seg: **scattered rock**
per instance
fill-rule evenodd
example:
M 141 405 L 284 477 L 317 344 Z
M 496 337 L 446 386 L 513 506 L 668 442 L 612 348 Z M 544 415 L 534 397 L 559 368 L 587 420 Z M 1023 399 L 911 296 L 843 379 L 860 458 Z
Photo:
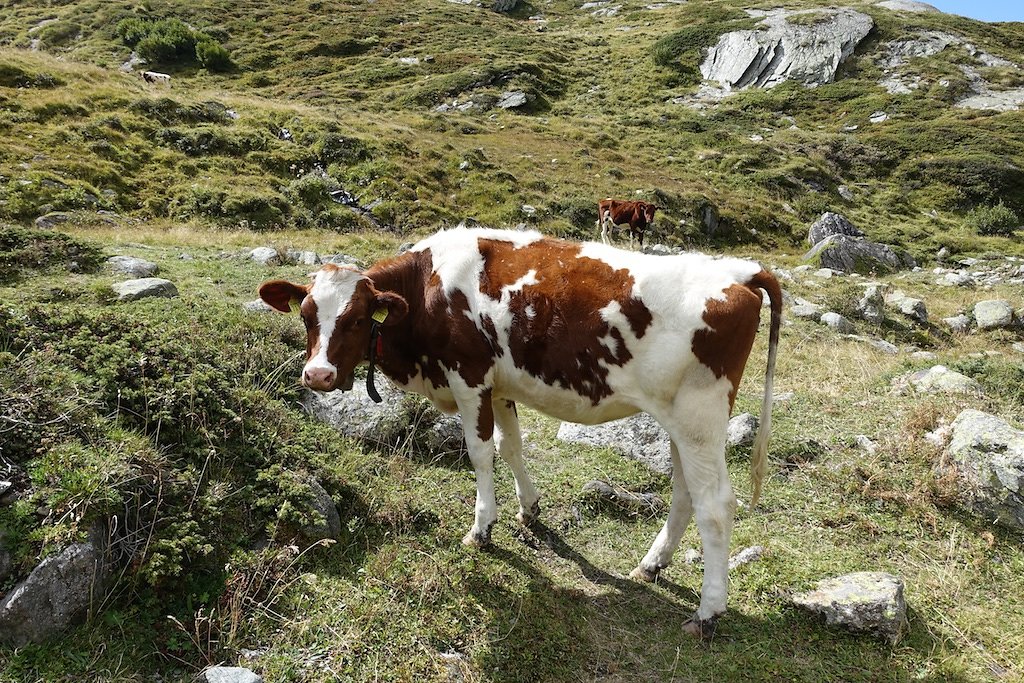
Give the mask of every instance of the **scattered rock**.
M 444 415 L 431 406 L 428 400 L 417 395 L 401 392 L 384 377 L 378 376 L 374 384 L 383 400 L 378 404 L 370 399 L 363 381 L 356 381 L 349 391 L 320 392 L 308 391 L 303 394 L 302 404 L 307 412 L 345 436 L 359 440 L 368 447 L 394 450 L 408 448 L 414 452 L 428 455 L 432 457 L 461 456 L 465 451 L 461 421 L 457 416 Z
M 522 107 L 528 104 L 529 99 L 526 93 L 522 91 L 508 91 L 503 93 L 495 106 L 502 109 L 514 109 Z
M 880 7 L 895 11 L 902 11 L 920 13 L 942 13 L 939 9 L 929 4 L 915 0 L 884 0 L 875 4 Z
M 249 251 L 249 257 L 256 262 L 266 266 L 277 266 L 282 264 L 282 259 L 281 255 L 276 249 L 269 247 L 259 247 Z
M 118 301 L 132 301 L 144 298 L 154 297 L 175 298 L 179 296 L 177 289 L 171 281 L 164 279 L 151 277 L 129 280 L 112 284 L 111 287 L 117 295 Z
M 894 380 L 894 387 L 901 390 L 907 384 L 918 391 L 926 393 L 964 394 L 982 395 L 983 391 L 981 385 L 976 381 L 958 372 L 950 370 L 946 367 L 941 365 L 935 365 L 928 369 L 914 372 Z
M 269 313 L 277 312 L 275 309 L 261 299 L 255 299 L 257 300 L 250 301 L 243 304 L 243 309 L 250 312 Z
M 35 227 L 39 229 L 53 229 L 72 220 L 72 214 L 64 212 L 51 212 L 36 218 L 34 222 Z
M 664 474 L 671 474 L 670 438 L 654 419 L 644 412 L 632 417 L 596 425 L 584 425 L 568 422 L 562 422 L 556 437 L 562 441 L 597 447 L 613 447 L 627 457 L 640 461 L 654 471 Z
M 844 334 L 852 333 L 854 330 L 854 326 L 848 319 L 837 313 L 830 311 L 821 315 L 820 322 L 837 331 Z
M 943 286 L 970 287 L 975 286 L 975 281 L 967 272 L 960 271 L 958 272 L 949 272 L 944 274 L 943 277 L 936 281 L 936 284 Z
M 820 306 L 809 301 L 797 297 L 790 309 L 790 315 L 799 318 L 819 319 L 822 311 Z
M 811 226 L 807 231 L 807 241 L 812 247 L 833 234 L 844 234 L 855 239 L 865 237 L 864 232 L 856 227 L 843 215 L 826 210 Z
M 856 306 L 857 314 L 863 319 L 869 322 L 877 324 L 884 322 L 885 316 L 885 296 L 889 289 L 887 285 L 871 284 L 866 287 L 864 295 L 858 302 Z
M 697 564 L 702 562 L 702 552 L 693 548 L 688 548 L 683 555 L 684 564 L 691 565 Z
M 813 590 L 792 596 L 794 604 L 824 617 L 827 624 L 843 626 L 855 631 L 873 633 L 892 643 L 897 642 L 907 623 L 903 581 L 897 576 L 880 572 L 858 572 L 820 581 Z
M 57 555 L 46 558 L 32 571 L 29 577 L 9 591 L 0 603 L 0 642 L 7 642 L 16 647 L 43 641 L 65 629 L 84 616 L 91 605 L 102 598 L 102 588 L 107 574 L 101 551 L 91 542 L 70 546 Z
M 954 333 L 964 334 L 968 332 L 970 328 L 971 320 L 967 315 L 959 314 L 959 315 L 941 319 L 950 329 Z
M 114 272 L 122 273 L 137 278 L 144 278 L 153 276 L 160 270 L 157 264 L 147 260 L 130 256 L 120 255 L 111 257 L 106 261 Z
M 985 330 L 1007 328 L 1012 327 L 1014 316 L 1014 311 L 1010 303 L 1005 300 L 985 300 L 975 304 L 973 312 L 976 323 L 979 330 Z
M 730 571 L 735 569 L 741 566 L 758 560 L 762 558 L 765 552 L 765 547 L 758 545 L 745 548 L 734 555 L 729 559 L 728 566 Z
M 635 493 L 600 480 L 593 480 L 584 485 L 582 491 L 586 494 L 592 495 L 602 501 L 626 508 L 640 510 L 650 513 L 657 513 L 666 509 L 665 501 L 655 493 Z
M 314 266 L 322 263 L 321 257 L 315 251 L 301 250 L 294 250 L 290 249 L 286 251 L 287 260 L 291 263 Z
M 952 463 L 964 485 L 963 494 L 965 501 L 981 513 L 1001 525 L 1018 532 L 1024 532 L 1024 431 L 1014 428 L 1001 418 L 977 410 L 969 409 L 961 412 L 952 423 L 952 437 L 947 450 L 948 461 Z
M 328 493 L 316 479 L 309 477 L 306 482 L 310 490 L 311 496 L 311 507 L 313 511 L 323 518 L 323 522 L 307 525 L 300 530 L 305 539 L 311 543 L 325 539 L 339 539 L 341 532 L 341 520 L 335 503 Z
M 240 667 L 232 667 L 216 666 L 208 669 L 203 673 L 206 683 L 263 683 L 263 679 L 248 668 Z
M 876 111 L 869 116 L 869 122 L 873 124 L 881 123 L 886 121 L 890 118 L 887 113 L 883 111 Z
M 890 355 L 894 355 L 898 354 L 899 350 L 895 345 L 885 340 L 872 338 L 867 338 L 865 341 L 871 346 L 881 352 Z
M 751 413 L 743 413 L 730 418 L 727 429 L 727 444 L 734 446 L 739 446 L 744 447 L 751 446 L 754 442 L 759 425 L 759 419 Z
M 896 290 L 885 296 L 885 302 L 895 307 L 904 315 L 917 322 L 924 324 L 928 323 L 928 316 L 926 306 L 922 300 L 910 297 L 900 290 Z

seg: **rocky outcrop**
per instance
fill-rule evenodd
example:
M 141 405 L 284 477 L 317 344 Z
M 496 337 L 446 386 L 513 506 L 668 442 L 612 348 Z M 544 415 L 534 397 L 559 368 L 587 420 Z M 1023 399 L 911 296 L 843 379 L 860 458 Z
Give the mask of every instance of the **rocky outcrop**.
M 807 239 L 812 247 L 832 235 L 845 235 L 853 237 L 866 237 L 865 233 L 854 226 L 850 221 L 840 214 L 826 212 L 810 226 Z
M 858 572 L 822 580 L 810 591 L 794 595 L 792 599 L 795 605 L 822 616 L 827 624 L 842 626 L 855 631 L 875 634 L 891 643 L 896 642 L 905 629 L 907 622 L 903 580 L 898 577 L 882 572 Z
M 1018 532 L 1024 532 L 1024 431 L 1016 429 L 1000 418 L 977 410 L 969 409 L 961 412 L 952 423 L 952 437 L 947 450 L 947 459 L 955 468 L 963 487 L 963 499 L 972 507 L 998 524 Z
M 796 11 L 774 10 L 768 12 L 748 11 L 751 15 L 764 17 L 757 29 L 730 32 L 721 36 L 715 46 L 710 49 L 700 68 L 704 79 L 717 82 L 726 90 L 738 90 L 753 87 L 770 88 L 791 79 L 810 87 L 832 82 L 840 63 L 852 54 L 858 43 L 866 37 L 873 27 L 873 21 L 868 15 L 846 8 L 832 9 Z M 812 24 L 788 22 L 788 17 L 816 20 Z
M 913 268 L 917 265 L 913 258 L 904 250 L 887 245 L 845 235 L 833 235 L 818 243 L 804 256 L 805 260 L 817 263 L 818 266 L 849 273 L 857 273 L 865 275 L 874 273 L 884 274 Z

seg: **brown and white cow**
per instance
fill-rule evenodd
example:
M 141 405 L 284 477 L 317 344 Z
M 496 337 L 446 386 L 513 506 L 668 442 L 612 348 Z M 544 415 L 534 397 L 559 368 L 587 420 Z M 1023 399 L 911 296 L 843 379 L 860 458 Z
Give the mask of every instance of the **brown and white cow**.
M 512 468 L 519 505 L 518 520 L 527 525 L 539 515 L 539 495 L 525 468 L 515 403 L 522 403 L 563 420 L 593 424 L 647 411 L 671 436 L 673 496 L 667 521 L 632 576 L 650 582 L 669 562 L 692 515 L 703 543 L 705 570 L 699 608 L 687 627 L 692 633 L 707 634 L 726 607 L 727 566 L 735 503 L 724 457 L 727 421 L 759 323 L 763 288 L 771 305 L 770 340 L 761 421 L 752 457 L 752 506 L 758 498 L 765 469 L 772 403 L 772 384 L 781 318 L 781 291 L 775 276 L 754 262 L 695 254 L 656 256 L 620 250 L 598 243 L 579 244 L 543 237 L 541 233 L 459 228 L 433 234 L 401 255 L 378 262 L 365 271 L 327 264 L 305 285 L 274 279 L 259 287 L 262 300 L 285 313 L 296 300 L 307 331 L 307 354 L 301 382 L 311 389 L 328 391 L 351 385 L 354 368 L 374 357 L 381 370 L 399 387 L 425 395 L 442 411 L 461 412 L 466 440 L 477 481 L 475 520 L 463 543 L 476 546 L 488 545 L 496 514 L 493 467 L 495 449 Z
M 625 201 L 608 198 L 599 201 L 599 212 L 598 225 L 600 229 L 602 242 L 606 244 L 610 244 L 608 228 L 616 226 L 627 224 L 631 248 L 635 237 L 639 239 L 639 247 L 643 246 L 644 233 L 648 226 L 653 223 L 657 206 L 648 202 L 640 201 Z

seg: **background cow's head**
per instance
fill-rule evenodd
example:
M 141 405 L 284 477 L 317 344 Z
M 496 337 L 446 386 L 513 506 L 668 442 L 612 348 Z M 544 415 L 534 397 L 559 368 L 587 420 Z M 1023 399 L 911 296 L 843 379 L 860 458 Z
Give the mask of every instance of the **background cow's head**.
M 649 225 L 653 224 L 655 213 L 658 208 L 655 204 L 649 203 L 643 203 L 643 213 L 647 223 Z
M 266 281 L 259 289 L 260 299 L 281 312 L 289 312 L 291 301 L 300 301 L 300 313 L 307 331 L 306 360 L 301 379 L 304 386 L 323 391 L 352 388 L 353 370 L 368 356 L 373 316 L 379 310 L 388 312 L 381 325 L 385 327 L 399 323 L 408 313 L 408 303 L 397 293 L 378 291 L 367 276 L 355 269 L 328 264 L 314 274 L 312 284 L 300 285 L 282 280 Z

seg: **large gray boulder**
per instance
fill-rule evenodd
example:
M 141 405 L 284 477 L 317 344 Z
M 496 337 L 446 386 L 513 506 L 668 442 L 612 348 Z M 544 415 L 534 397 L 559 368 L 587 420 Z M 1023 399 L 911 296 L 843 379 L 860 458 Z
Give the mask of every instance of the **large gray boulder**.
M 757 29 L 736 31 L 722 35 L 708 53 L 700 68 L 704 79 L 718 82 L 725 90 L 737 90 L 752 87 L 771 88 L 789 79 L 806 85 L 815 86 L 833 82 L 839 64 L 852 54 L 858 43 L 866 37 L 873 27 L 873 21 L 868 15 L 846 8 L 798 11 L 772 10 L 764 18 Z M 816 21 L 809 25 L 788 22 L 787 17 L 813 14 Z
M 0 642 L 5 642 L 17 647 L 41 642 L 65 629 L 83 617 L 94 601 L 102 598 L 102 590 L 106 575 L 106 567 L 101 552 L 93 542 L 70 545 L 60 554 L 45 559 L 32 571 L 29 577 L 13 588 L 0 602 Z
M 804 255 L 804 260 L 815 263 L 820 267 L 825 267 L 849 273 L 855 272 L 864 275 L 875 273 L 881 274 L 890 273 L 913 268 L 917 265 L 913 258 L 904 250 L 887 245 L 845 235 L 831 235 L 820 242 Z
M 117 295 L 118 301 L 132 301 L 140 299 L 153 297 L 174 298 L 179 296 L 177 289 L 171 281 L 164 279 L 151 277 L 130 280 L 112 284 L 111 287 Z
M 106 263 L 114 272 L 121 273 L 137 278 L 144 278 L 153 276 L 158 272 L 159 268 L 156 263 L 143 259 L 135 257 L 123 255 L 119 255 L 108 258 Z
M 932 5 L 914 0 L 884 0 L 875 4 L 880 7 L 895 11 L 901 11 L 919 13 L 940 13 L 940 10 Z
M 361 441 L 366 447 L 398 450 L 407 448 L 416 453 L 436 457 L 465 454 L 465 447 L 460 417 L 443 414 L 431 406 L 428 400 L 415 394 L 408 394 L 397 389 L 386 379 L 378 376 L 375 384 L 383 402 L 374 404 L 367 393 L 364 381 L 358 379 L 350 390 L 328 392 L 306 391 L 301 402 L 308 413 L 329 425 L 343 435 Z
M 865 233 L 854 226 L 850 221 L 840 214 L 825 212 L 810 226 L 808 234 L 808 241 L 812 247 L 831 235 L 845 235 L 855 237 L 864 237 Z
M 582 444 L 595 447 L 611 447 L 628 457 L 641 462 L 654 471 L 664 474 L 671 474 L 671 464 L 670 439 L 661 426 L 649 415 L 642 413 L 631 417 L 595 425 L 583 425 L 564 421 L 558 430 L 557 438 L 565 442 Z
M 794 604 L 824 617 L 826 623 L 876 635 L 891 643 L 896 642 L 906 627 L 906 606 L 903 581 L 899 577 L 881 572 L 858 572 L 822 580 L 810 591 L 794 595 L 792 599 Z
M 1007 300 L 985 300 L 975 304 L 973 312 L 978 329 L 983 330 L 1006 328 L 1013 326 L 1014 312 L 1012 305 Z
M 953 465 L 963 485 L 963 497 L 966 502 L 988 518 L 1003 526 L 1018 532 L 1024 532 L 1024 431 L 1015 428 L 1000 418 L 977 410 L 968 409 L 961 412 L 952 423 L 952 437 L 947 450 L 947 461 Z

